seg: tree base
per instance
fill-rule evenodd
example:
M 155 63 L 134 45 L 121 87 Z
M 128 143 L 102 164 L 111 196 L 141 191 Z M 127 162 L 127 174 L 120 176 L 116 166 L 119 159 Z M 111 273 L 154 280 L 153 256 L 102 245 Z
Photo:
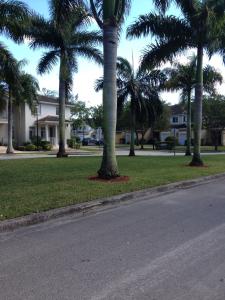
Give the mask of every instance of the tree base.
M 186 151 L 185 154 L 185 156 L 192 156 L 192 153 L 190 151 Z
M 68 154 L 66 153 L 62 153 L 58 152 L 57 154 L 57 158 L 67 158 L 68 156 Z
M 14 154 L 14 150 L 8 149 L 6 150 L 6 154 Z
M 134 157 L 135 156 L 135 152 L 134 151 L 130 151 L 129 155 L 130 157 Z
M 120 177 L 120 176 L 117 171 L 116 169 L 116 171 L 107 169 L 100 169 L 98 172 L 98 178 L 106 180 L 109 180 L 114 179 Z
M 200 157 L 196 158 L 197 157 L 193 157 L 192 161 L 190 162 L 189 166 L 198 167 L 203 167 L 204 165 L 204 164 Z

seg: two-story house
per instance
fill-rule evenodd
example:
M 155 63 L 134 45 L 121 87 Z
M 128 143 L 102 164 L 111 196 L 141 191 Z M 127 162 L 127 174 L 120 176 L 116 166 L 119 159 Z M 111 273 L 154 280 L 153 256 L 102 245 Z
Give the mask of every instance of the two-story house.
M 160 140 L 163 141 L 169 136 L 176 136 L 177 140 L 180 145 L 185 145 L 187 137 L 187 113 L 185 109 L 182 105 L 178 104 L 177 104 L 170 107 L 171 111 L 170 122 L 170 130 L 166 131 L 160 133 Z M 201 136 L 202 140 L 202 143 L 205 144 L 210 143 L 209 141 L 208 134 L 207 130 L 203 129 L 202 130 Z M 221 140 L 222 145 L 224 144 L 225 138 Z M 193 137 L 193 130 L 192 132 L 192 139 Z
M 17 145 L 22 145 L 26 142 L 31 141 L 32 138 L 38 135 L 43 140 L 49 141 L 54 147 L 58 147 L 59 133 L 59 110 L 58 99 L 53 97 L 39 95 L 38 99 L 38 103 L 36 111 L 32 112 L 27 104 L 25 103 L 19 106 L 15 106 L 13 110 L 13 139 Z M 7 113 L 5 110 L 0 116 L 0 144 L 7 144 Z M 71 104 L 66 104 L 65 116 L 66 118 L 66 131 L 65 138 L 66 140 L 71 138 L 70 118 L 71 116 Z
M 170 130 L 166 131 L 160 133 L 160 137 L 161 141 L 165 141 L 165 139 L 169 136 L 173 136 L 175 135 L 180 145 L 185 145 L 186 139 L 187 118 L 187 113 L 183 106 L 178 104 L 177 104 L 170 107 L 171 111 L 170 122 Z

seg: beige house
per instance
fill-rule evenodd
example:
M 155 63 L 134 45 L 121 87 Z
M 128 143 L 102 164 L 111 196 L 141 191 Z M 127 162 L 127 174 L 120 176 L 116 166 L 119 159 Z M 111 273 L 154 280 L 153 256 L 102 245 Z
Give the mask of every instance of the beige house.
M 38 135 L 43 140 L 49 141 L 54 147 L 58 147 L 58 140 L 59 132 L 58 128 L 59 124 L 59 112 L 58 99 L 53 97 L 44 96 L 40 95 L 38 101 L 38 105 L 36 113 L 32 113 L 28 105 L 25 103 L 17 107 L 14 107 L 13 114 L 13 139 L 17 145 L 22 145 L 26 142 L 31 141 L 34 137 Z M 7 144 L 7 112 L 5 109 L 0 115 L 0 144 L 5 145 Z M 70 118 L 71 116 L 71 105 L 67 103 L 65 112 L 66 120 L 66 140 L 71 138 Z

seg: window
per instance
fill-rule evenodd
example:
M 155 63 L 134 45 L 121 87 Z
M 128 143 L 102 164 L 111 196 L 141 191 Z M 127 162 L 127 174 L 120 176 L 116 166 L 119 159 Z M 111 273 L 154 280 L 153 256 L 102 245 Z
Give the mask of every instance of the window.
M 178 123 L 178 117 L 173 117 L 172 120 L 173 123 Z
M 29 139 L 31 140 L 35 135 L 35 127 L 29 127 Z
M 41 115 L 41 104 L 38 104 L 37 109 L 37 114 L 40 115 Z
M 57 106 L 56 109 L 56 115 L 59 116 L 59 106 Z
M 32 113 L 34 116 L 41 115 L 41 104 L 37 104 L 39 105 L 35 106 L 32 112 Z
M 46 132 L 45 127 L 41 127 L 41 139 L 45 139 L 46 137 Z
M 187 119 L 185 115 L 183 118 L 183 121 L 184 123 L 187 122 Z

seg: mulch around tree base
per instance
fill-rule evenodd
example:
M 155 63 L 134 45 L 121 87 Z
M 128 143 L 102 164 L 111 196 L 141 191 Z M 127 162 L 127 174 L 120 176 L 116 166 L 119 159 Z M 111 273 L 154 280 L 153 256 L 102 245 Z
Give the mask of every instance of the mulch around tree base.
M 108 183 L 124 183 L 129 181 L 130 179 L 130 177 L 128 176 L 119 176 L 115 178 L 111 179 L 104 179 L 100 178 L 97 176 L 92 176 L 87 178 L 89 179 L 89 180 L 101 182 Z

